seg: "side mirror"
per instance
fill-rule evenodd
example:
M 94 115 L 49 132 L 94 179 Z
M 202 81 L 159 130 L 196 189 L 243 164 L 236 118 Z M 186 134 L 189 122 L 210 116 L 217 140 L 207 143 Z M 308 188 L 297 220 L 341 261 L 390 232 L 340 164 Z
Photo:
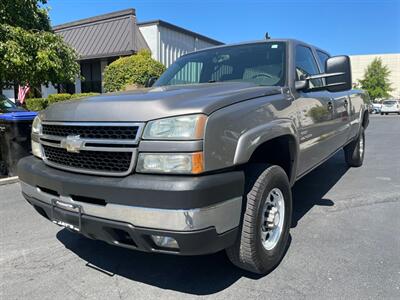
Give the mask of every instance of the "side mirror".
M 349 56 L 336 56 L 330 58 L 326 60 L 325 65 L 325 71 L 327 75 L 337 73 L 341 73 L 340 75 L 332 76 L 327 76 L 325 80 L 326 80 L 326 89 L 331 92 L 337 92 L 349 90 L 352 88 L 352 84 L 351 67 L 350 60 Z
M 147 81 L 145 85 L 146 88 L 151 87 L 152 87 L 157 80 L 159 78 L 155 77 L 150 77 Z

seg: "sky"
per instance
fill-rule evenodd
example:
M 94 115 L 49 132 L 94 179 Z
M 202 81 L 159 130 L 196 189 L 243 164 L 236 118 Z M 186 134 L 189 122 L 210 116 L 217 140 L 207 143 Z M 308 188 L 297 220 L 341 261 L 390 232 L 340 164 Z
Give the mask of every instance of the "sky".
M 400 0 L 280 0 L 168 0 L 48 0 L 52 25 L 56 25 L 85 18 L 128 8 L 135 8 L 138 22 L 160 19 L 213 38 L 226 43 L 231 43 L 263 39 L 267 31 L 272 38 L 295 38 L 323 48 L 333 55 L 348 54 L 346 55 L 365 54 L 400 53 Z

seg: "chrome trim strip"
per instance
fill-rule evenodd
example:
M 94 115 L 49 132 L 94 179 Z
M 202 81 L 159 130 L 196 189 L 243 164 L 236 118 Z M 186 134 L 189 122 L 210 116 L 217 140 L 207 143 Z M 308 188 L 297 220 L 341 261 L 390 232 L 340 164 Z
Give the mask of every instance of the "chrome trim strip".
M 124 152 L 132 152 L 132 157 L 131 162 L 129 168 L 126 172 L 108 172 L 98 171 L 87 169 L 82 169 L 78 168 L 70 167 L 63 165 L 57 164 L 47 160 L 44 149 L 42 149 L 43 157 L 43 161 L 44 161 L 46 165 L 63 170 L 68 171 L 85 174 L 95 175 L 110 176 L 126 176 L 132 173 L 135 166 L 138 155 L 137 154 L 137 148 L 131 149 L 126 148 Z M 94 150 L 97 151 L 105 151 L 103 150 Z M 98 149 L 102 149 L 100 148 L 95 148 Z
M 71 197 L 62 195 L 58 197 L 45 193 L 38 188 L 27 184 L 21 181 L 22 192 L 27 195 L 50 205 L 53 199 L 72 204 L 78 204 L 83 207 L 82 213 L 91 216 L 129 223 L 135 226 L 162 230 L 185 231 L 190 231 L 199 230 L 211 227 L 215 227 L 218 235 L 239 226 L 241 213 L 242 197 L 237 197 L 211 206 L 200 208 L 184 210 L 178 209 L 161 209 L 129 206 L 109 203 L 105 206 L 90 204 L 73 200 Z
M 139 152 L 197 152 L 203 150 L 203 140 L 187 141 L 159 141 L 141 140 L 139 147 Z

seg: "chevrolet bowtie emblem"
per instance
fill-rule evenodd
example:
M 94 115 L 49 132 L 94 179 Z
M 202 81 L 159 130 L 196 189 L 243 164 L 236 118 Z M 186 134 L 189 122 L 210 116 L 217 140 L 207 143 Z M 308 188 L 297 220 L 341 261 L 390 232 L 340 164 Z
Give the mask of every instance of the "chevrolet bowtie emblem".
M 82 148 L 84 144 L 84 141 L 80 139 L 80 136 L 78 135 L 70 135 L 65 138 L 61 140 L 61 147 L 66 149 L 69 152 L 75 153 L 79 153 Z

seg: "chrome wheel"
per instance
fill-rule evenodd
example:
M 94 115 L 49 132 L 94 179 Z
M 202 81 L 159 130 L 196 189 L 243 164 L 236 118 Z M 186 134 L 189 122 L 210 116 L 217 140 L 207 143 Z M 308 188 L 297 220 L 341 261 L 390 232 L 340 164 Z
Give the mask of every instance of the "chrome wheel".
M 283 195 L 280 189 L 274 187 L 269 193 L 264 203 L 262 214 L 260 234 L 261 234 L 261 241 L 263 246 L 266 250 L 270 250 L 274 248 L 278 242 L 282 233 L 283 229 L 285 212 L 285 203 Z

